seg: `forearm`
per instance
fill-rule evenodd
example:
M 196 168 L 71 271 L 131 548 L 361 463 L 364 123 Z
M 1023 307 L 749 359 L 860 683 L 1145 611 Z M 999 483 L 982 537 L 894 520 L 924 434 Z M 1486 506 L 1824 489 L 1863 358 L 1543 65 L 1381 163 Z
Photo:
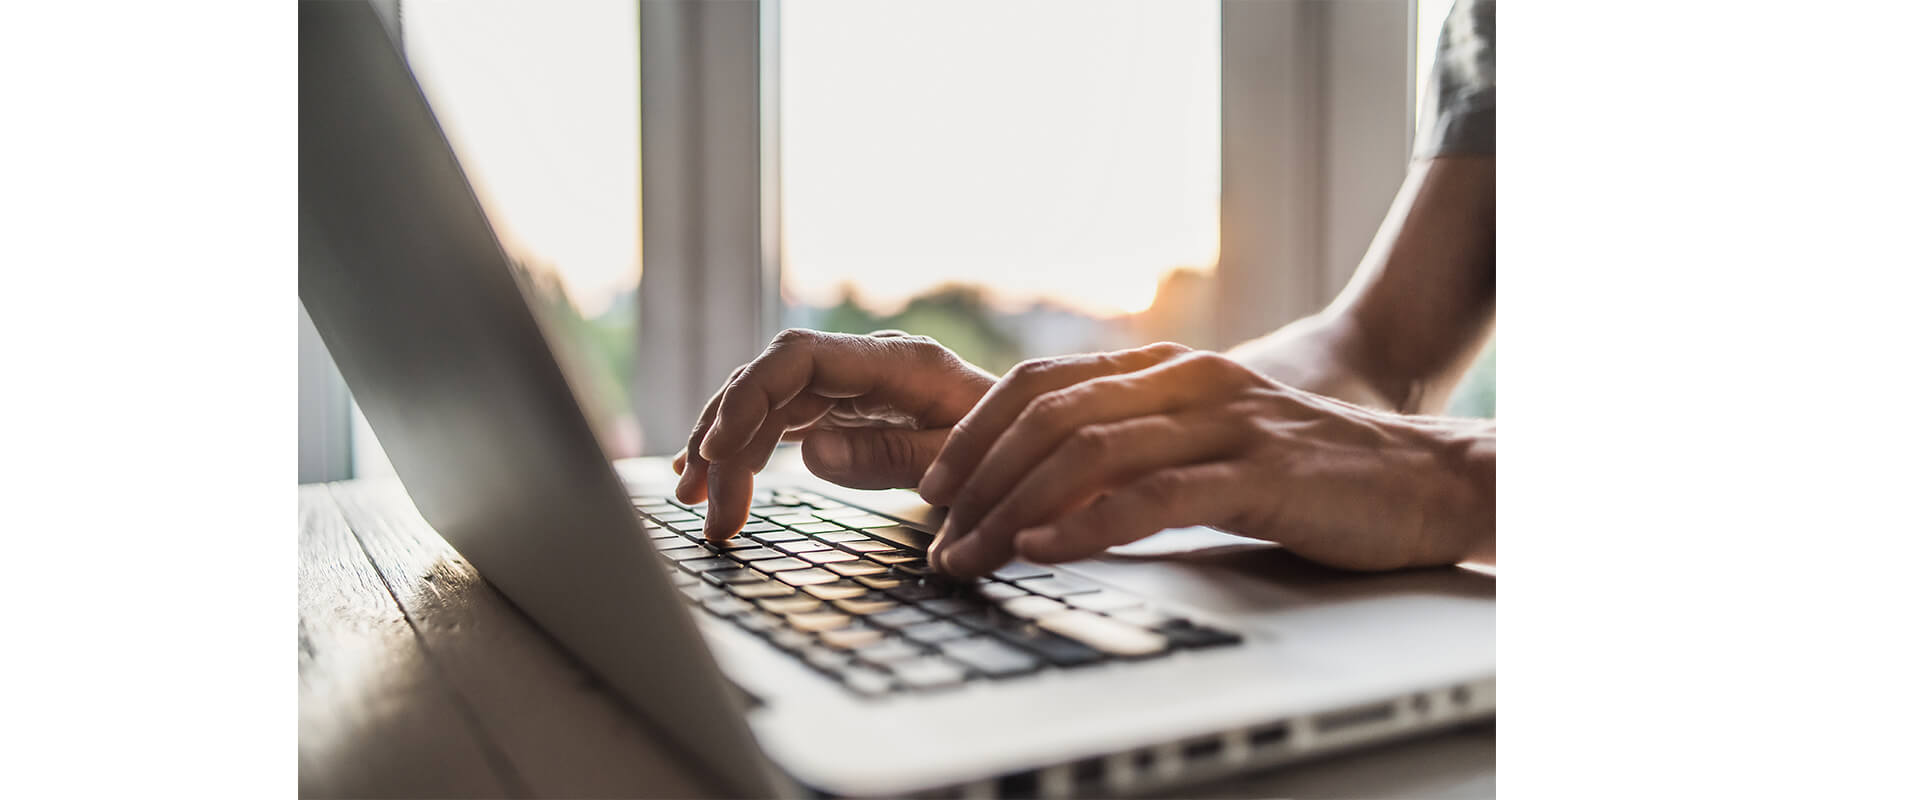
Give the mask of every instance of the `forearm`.
M 1407 413 L 1433 413 L 1443 408 L 1451 391 L 1491 333 L 1494 307 L 1493 168 L 1492 158 L 1444 158 L 1415 162 L 1350 283 L 1324 311 L 1233 349 L 1229 356 L 1283 383 L 1365 406 Z

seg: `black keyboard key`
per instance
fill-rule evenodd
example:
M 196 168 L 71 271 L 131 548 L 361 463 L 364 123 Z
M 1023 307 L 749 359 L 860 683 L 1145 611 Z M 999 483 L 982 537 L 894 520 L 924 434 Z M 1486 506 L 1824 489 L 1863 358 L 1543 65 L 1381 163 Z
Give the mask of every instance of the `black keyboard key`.
M 702 519 L 701 516 L 687 511 L 669 511 L 667 512 L 657 513 L 652 515 L 654 520 L 663 523 L 671 523 Z
M 870 539 L 860 532 L 842 529 L 823 531 L 812 531 L 802 526 L 799 530 L 817 534 L 814 538 L 823 541 L 835 543 L 870 543 L 879 548 L 886 548 L 891 546 Z
M 794 570 L 810 569 L 813 565 L 801 560 L 784 556 L 778 558 L 763 560 L 757 560 L 749 562 L 754 568 L 763 572 L 772 573 Z
M 966 672 L 957 664 L 937 656 L 929 656 L 887 665 L 895 678 L 908 687 L 918 689 L 931 689 L 957 685 L 964 681 Z
M 891 569 L 897 574 L 914 577 L 925 577 L 932 572 L 923 559 L 916 562 L 905 562 L 891 565 Z
M 993 635 L 1009 643 L 1034 653 L 1056 666 L 1069 667 L 1095 663 L 1104 659 L 1100 652 L 1076 641 L 1027 626 L 1023 626 L 1018 630 L 997 630 Z
M 824 543 L 807 539 L 794 541 L 774 543 L 775 548 L 791 554 L 801 554 L 809 552 L 824 551 L 830 550 L 830 546 Z M 838 553 L 840 551 L 832 551 Z
M 765 559 L 779 558 L 785 555 L 769 548 L 756 546 L 733 550 L 728 554 L 738 560 L 750 562 Z
M 744 600 L 734 597 L 723 595 L 718 597 L 713 597 L 702 601 L 702 605 L 710 611 L 721 616 L 728 616 L 753 610 L 752 606 Z
M 984 581 L 978 585 L 977 590 L 980 595 L 987 598 L 997 600 L 1004 600 L 1027 595 L 1026 591 L 1013 584 L 994 581 Z
M 848 626 L 842 628 L 824 631 L 818 634 L 821 641 L 828 646 L 841 650 L 853 650 L 875 644 L 881 641 L 884 635 L 881 631 L 867 627 Z
M 784 597 L 792 595 L 797 591 L 792 587 L 778 582 L 764 581 L 741 583 L 728 587 L 729 591 L 736 596 L 753 599 Z
M 849 654 L 826 647 L 816 646 L 801 648 L 800 654 L 807 663 L 817 669 L 837 676 L 843 670 L 852 666 L 852 658 Z
M 708 572 L 716 570 L 733 568 L 738 566 L 733 560 L 722 558 L 706 558 L 702 559 L 692 559 L 679 561 L 679 565 L 684 569 L 698 573 Z
M 1098 586 L 1078 579 L 1062 575 L 1052 577 L 1024 580 L 1019 585 L 1029 591 L 1057 599 L 1073 595 L 1100 591 Z
M 827 568 L 835 573 L 850 577 L 880 575 L 885 574 L 888 570 L 884 566 L 867 561 L 854 559 L 850 554 L 848 560 L 840 563 L 827 563 Z
M 770 642 L 785 650 L 797 652 L 805 648 L 813 646 L 813 638 L 809 634 L 791 629 L 777 630 L 768 636 Z
M 736 536 L 719 543 L 717 546 L 724 550 L 735 551 L 743 549 L 759 547 L 758 543 L 743 537 Z
M 899 608 L 898 604 L 883 594 L 869 593 L 865 595 L 834 600 L 833 604 L 843 612 L 859 616 L 875 614 Z
M 797 553 L 800 557 L 811 562 L 823 565 L 857 560 L 858 556 L 852 553 L 838 550 L 822 549 L 815 551 Z
M 782 529 L 761 533 L 752 533 L 749 537 L 765 544 L 772 545 L 784 542 L 802 541 L 808 539 L 805 535 L 795 532 Z
M 847 530 L 836 523 L 821 521 L 799 523 L 793 525 L 794 530 L 810 534 L 823 534 Z
M 769 598 L 759 600 L 759 605 L 764 609 L 770 612 L 783 615 L 816 611 L 822 608 L 823 602 L 808 595 L 790 594 L 789 595 Z
M 857 649 L 854 654 L 861 660 L 869 663 L 883 665 L 919 657 L 926 653 L 923 649 L 908 640 L 897 637 L 891 637 Z
M 977 636 L 971 638 L 949 641 L 939 645 L 939 652 L 978 672 L 996 678 L 1027 673 L 1038 669 L 1042 662 L 1034 656 L 991 637 Z
M 726 596 L 726 592 L 719 587 L 703 583 L 699 583 L 680 587 L 681 592 L 690 599 L 697 602 L 719 597 Z
M 820 599 L 829 601 L 855 598 L 867 595 L 872 590 L 851 581 L 842 579 L 836 581 L 803 586 L 802 590 Z
M 744 628 L 757 634 L 765 635 L 786 629 L 784 621 L 778 616 L 761 611 L 751 610 L 731 617 L 734 622 Z
M 903 606 L 871 615 L 866 619 L 873 624 L 885 627 L 898 629 L 933 620 L 933 617 L 926 612 L 909 606 Z
M 888 675 L 875 670 L 857 666 L 850 666 L 840 670 L 839 677 L 848 688 L 862 695 L 874 696 L 884 694 L 893 688 L 894 682 Z
M 906 579 L 897 586 L 887 589 L 887 593 L 901 600 L 910 602 L 927 600 L 944 596 L 949 592 L 945 587 L 921 581 Z
M 1166 650 L 1169 644 L 1168 638 L 1162 634 L 1105 616 L 1082 610 L 1069 610 L 1050 614 L 1037 619 L 1036 624 L 1046 630 L 1075 640 L 1111 655 L 1126 657 L 1140 657 L 1160 654 Z
M 822 610 L 792 614 L 786 617 L 787 621 L 795 630 L 812 633 L 844 627 L 852 621 L 850 616 L 835 611 Z
M 1175 646 L 1191 649 L 1195 649 L 1239 643 L 1242 637 L 1235 633 L 1197 624 L 1184 619 L 1180 619 L 1154 629 L 1169 638 Z
M 800 569 L 773 573 L 778 580 L 794 586 L 806 586 L 829 583 L 842 580 L 839 576 L 821 569 Z
M 711 582 L 722 584 L 736 584 L 755 583 L 763 581 L 766 576 L 752 569 L 737 568 L 717 570 L 705 573 L 702 577 Z
M 885 550 L 868 552 L 866 557 L 885 564 L 894 564 L 918 561 L 924 561 L 923 557 L 919 555 L 897 550 Z
M 977 595 L 969 594 L 951 597 L 943 597 L 921 601 L 918 605 L 925 610 L 942 615 L 951 615 L 972 612 L 981 612 L 993 608 L 992 603 Z
M 663 555 L 670 560 L 681 561 L 691 559 L 711 557 L 713 553 L 703 547 L 694 546 L 661 551 Z
M 1051 576 L 1052 572 L 1046 568 L 1029 563 L 1016 561 L 994 572 L 994 577 L 1004 581 L 1018 581 L 1033 578 L 1042 578 Z
M 879 575 L 873 576 L 854 576 L 855 581 L 874 590 L 886 590 L 898 587 L 901 583 L 901 579 Z
M 862 538 L 837 542 L 839 546 L 850 551 L 860 553 L 876 553 L 892 551 L 894 546 L 890 543 Z
M 909 626 L 901 630 L 902 634 L 923 644 L 936 644 L 950 640 L 964 638 L 972 634 L 969 629 L 945 620 L 937 620 Z
M 930 545 L 933 539 L 932 535 L 900 526 L 894 526 L 866 529 L 865 533 L 871 537 L 887 540 L 908 549 L 924 552 Z

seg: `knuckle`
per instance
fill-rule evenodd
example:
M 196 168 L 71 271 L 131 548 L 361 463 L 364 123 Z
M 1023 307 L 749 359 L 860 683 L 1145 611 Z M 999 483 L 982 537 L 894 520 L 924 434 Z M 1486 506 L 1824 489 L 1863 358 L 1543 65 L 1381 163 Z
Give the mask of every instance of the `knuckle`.
M 1145 346 L 1140 350 L 1146 355 L 1157 360 L 1164 360 L 1193 352 L 1192 348 L 1178 343 L 1162 341 Z
M 1036 358 L 1023 361 L 1015 365 L 1006 375 L 1005 380 L 1015 386 L 1023 386 L 1033 383 L 1042 377 L 1051 367 L 1052 359 Z
M 1029 426 L 1045 430 L 1051 430 L 1057 427 L 1069 411 L 1073 401 L 1072 394 L 1066 390 L 1056 390 L 1041 394 L 1032 401 L 1025 412 L 1021 415 Z
M 1225 385 L 1237 383 L 1243 375 L 1245 369 L 1236 362 L 1218 353 L 1212 352 L 1201 352 L 1189 355 L 1186 364 L 1195 377 L 1212 385 Z
M 907 348 L 909 353 L 921 361 L 931 363 L 943 363 L 949 358 L 950 352 L 936 340 L 931 337 L 923 335 L 902 336 L 898 340 Z
M 818 331 L 802 328 L 787 328 L 776 334 L 771 343 L 777 347 L 788 347 L 808 343 L 815 340 L 819 335 Z
M 1063 448 L 1066 456 L 1074 462 L 1084 464 L 1102 461 L 1113 452 L 1113 431 L 1106 426 L 1087 426 L 1074 431 L 1069 437 Z
M 1172 507 L 1178 500 L 1182 493 L 1181 481 L 1174 473 L 1160 473 L 1136 484 L 1133 494 L 1142 503 L 1149 507 L 1164 508 Z

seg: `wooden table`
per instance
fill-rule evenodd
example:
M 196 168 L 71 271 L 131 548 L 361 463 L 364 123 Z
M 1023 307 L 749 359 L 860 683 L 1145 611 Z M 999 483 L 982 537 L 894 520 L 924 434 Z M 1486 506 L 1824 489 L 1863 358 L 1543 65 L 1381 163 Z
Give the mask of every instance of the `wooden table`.
M 713 794 L 711 783 L 667 754 L 660 735 L 486 582 L 429 527 L 396 482 L 373 480 L 301 486 L 299 498 L 299 788 L 302 797 L 695 797 Z M 1493 795 L 1494 731 L 1488 724 L 1187 790 L 1182 797 L 1489 797 Z

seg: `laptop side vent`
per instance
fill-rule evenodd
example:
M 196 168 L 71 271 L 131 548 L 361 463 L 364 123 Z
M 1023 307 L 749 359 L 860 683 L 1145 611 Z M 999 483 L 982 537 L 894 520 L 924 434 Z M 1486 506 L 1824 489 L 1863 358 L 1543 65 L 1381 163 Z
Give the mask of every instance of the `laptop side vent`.
M 1377 724 L 1391 722 L 1394 718 L 1396 710 L 1394 701 L 1386 701 L 1322 714 L 1315 717 L 1313 723 L 1315 732 L 1322 735 L 1338 733 Z

